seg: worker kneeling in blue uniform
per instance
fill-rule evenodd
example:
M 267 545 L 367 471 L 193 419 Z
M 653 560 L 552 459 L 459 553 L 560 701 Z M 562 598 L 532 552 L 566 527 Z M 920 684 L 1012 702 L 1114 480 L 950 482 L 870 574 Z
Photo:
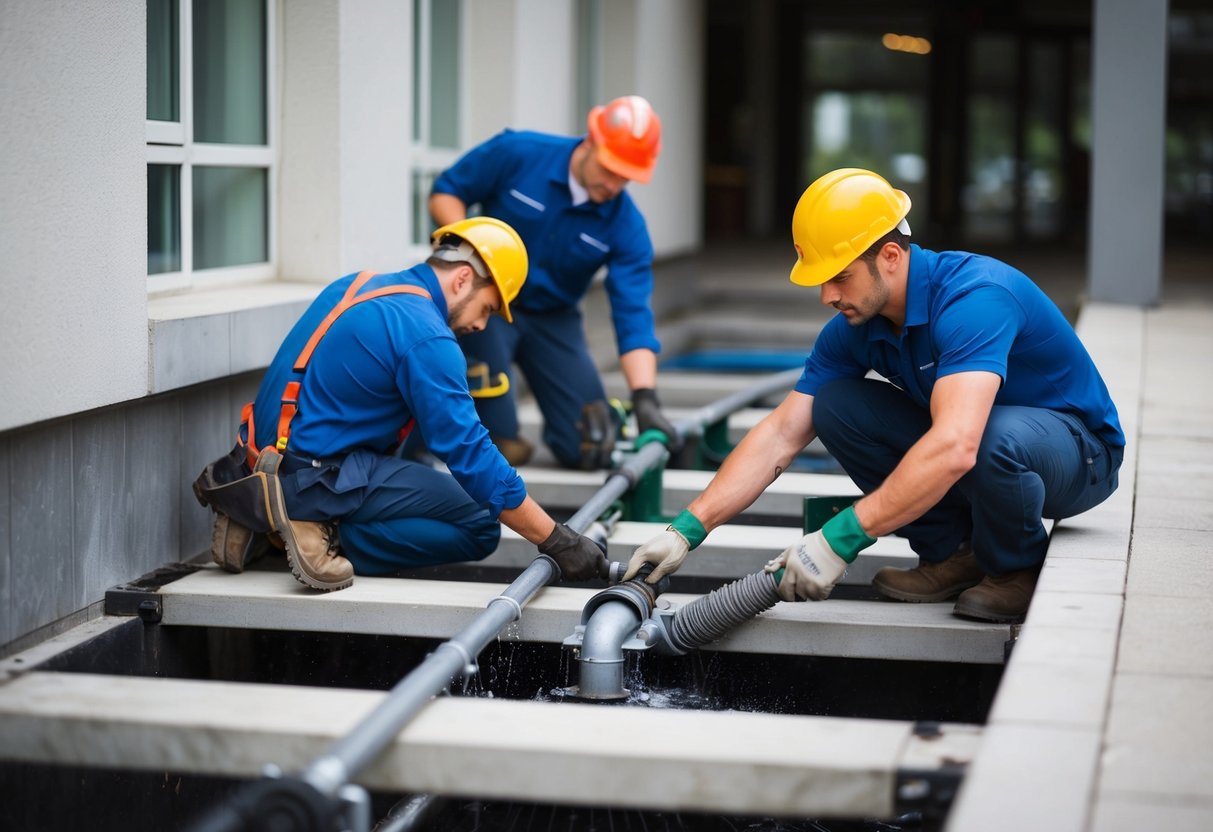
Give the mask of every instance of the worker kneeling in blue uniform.
M 510 306 L 527 277 L 527 251 L 517 234 L 504 221 L 474 217 L 434 231 L 434 251 L 426 263 L 398 273 L 348 275 L 325 288 L 289 333 L 267 371 L 254 403 L 246 408 L 236 455 L 247 478 L 267 472 L 272 488 L 255 492 L 270 504 L 268 524 L 282 539 L 293 574 L 304 584 L 324 591 L 348 587 L 354 575 L 390 575 L 407 568 L 482 559 L 494 551 L 500 539 L 499 519 L 554 559 L 564 579 L 583 580 L 605 574 L 605 555 L 593 541 L 554 521 L 527 493 L 523 481 L 495 447 L 477 415 L 467 386 L 466 363 L 454 335 L 482 331 L 494 313 L 510 321 Z M 232 572 L 243 568 L 255 530 L 234 519 L 246 516 L 239 505 L 226 512 L 213 500 L 216 515 L 213 558 Z M 395 452 L 409 431 L 416 430 L 450 473 L 399 457 Z
M 589 350 L 579 306 L 598 271 L 604 268 L 621 369 L 628 385 L 639 431 L 657 430 L 666 435 L 671 450 L 678 451 L 683 441 L 662 412 L 656 390 L 658 342 L 651 307 L 653 249 L 644 218 L 624 189 L 630 180 L 649 182 L 660 150 L 660 121 L 648 102 L 639 96 L 625 96 L 590 111 L 586 137 L 567 137 L 507 130 L 469 151 L 435 181 L 429 203 L 430 216 L 441 226 L 461 219 L 478 203 L 482 214 L 502 219 L 519 231 L 531 257 L 531 273 L 514 306 L 514 326 L 491 320 L 484 331 L 463 335 L 460 340 L 466 354 L 477 408 L 493 439 L 513 464 L 524 465 L 534 450 L 520 433 L 515 399 L 510 383 L 515 362 L 525 377 L 544 419 L 543 439 L 562 466 L 589 469 L 609 467 L 619 424 Z
M 934 603 L 956 597 L 954 615 L 1007 623 L 1024 617 L 1049 543 L 1043 519 L 1072 517 L 1102 502 L 1116 489 L 1125 443 L 1117 412 L 1096 366 L 1062 313 L 1026 275 L 992 258 L 961 252 L 934 252 L 909 244 L 909 197 L 872 172 L 842 168 L 817 179 L 803 194 L 792 218 L 797 260 L 790 277 L 798 285 L 820 286 L 822 303 L 838 310 L 819 335 L 794 391 L 731 452 L 706 490 L 662 533 L 635 551 L 626 578 L 646 562 L 656 563 L 650 582 L 672 572 L 709 531 L 742 511 L 787 467 L 794 456 L 817 435 L 865 495 L 773 560 L 767 570 L 785 570 L 778 589 L 783 600 L 824 600 L 857 554 L 884 533 L 905 536 L 920 559 L 915 569 L 882 568 L 872 585 L 889 599 Z

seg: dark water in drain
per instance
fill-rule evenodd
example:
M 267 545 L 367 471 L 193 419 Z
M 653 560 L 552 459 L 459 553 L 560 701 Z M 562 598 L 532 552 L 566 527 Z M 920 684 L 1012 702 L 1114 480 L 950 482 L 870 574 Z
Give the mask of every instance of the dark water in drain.
M 683 657 L 631 656 L 626 679 L 629 699 L 602 707 L 676 708 L 983 723 L 1001 676 L 1001 667 L 702 652 Z M 137 627 L 114 636 L 110 649 L 73 650 L 40 668 L 50 670 L 388 690 L 439 645 L 438 641 L 395 637 L 204 628 Z M 23 795 L 25 800 L 0 800 L 0 830 L 179 830 L 242 787 L 239 781 L 162 772 L 106 771 L 77 767 L 0 764 L 0 795 Z M 891 819 L 848 820 L 755 818 L 453 799 L 425 830 L 449 832 L 665 832 L 669 830 L 754 830 L 758 832 L 874 832 L 936 828 L 913 814 Z M 449 694 L 549 701 L 568 699 L 562 689 L 577 683 L 577 663 L 559 646 L 499 640 L 479 656 L 479 673 L 454 685 Z M 376 794 L 374 817 L 384 817 L 404 795 Z

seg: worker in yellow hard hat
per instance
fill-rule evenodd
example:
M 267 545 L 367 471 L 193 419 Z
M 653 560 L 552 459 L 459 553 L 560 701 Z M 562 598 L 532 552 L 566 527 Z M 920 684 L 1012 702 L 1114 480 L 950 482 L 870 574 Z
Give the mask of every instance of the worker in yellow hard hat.
M 544 418 L 543 439 L 561 465 L 586 469 L 608 467 L 619 424 L 618 410 L 610 406 L 587 343 L 579 306 L 597 272 L 604 269 L 621 368 L 629 388 L 639 431 L 658 430 L 674 451 L 683 441 L 662 411 L 656 392 L 658 343 L 651 307 L 653 250 L 645 221 L 625 189 L 629 181 L 648 182 L 655 171 L 661 143 L 661 122 L 647 100 L 631 94 L 590 110 L 585 136 L 569 137 L 506 130 L 468 152 L 435 181 L 429 203 L 430 215 L 439 226 L 463 218 L 476 205 L 482 214 L 501 218 L 517 229 L 532 256 L 530 277 L 514 305 L 516 327 L 491 322 L 485 331 L 461 337 L 477 408 L 494 441 L 514 464 L 524 464 L 534 449 L 520 433 L 515 398 L 508 381 L 515 365 L 521 370 Z
M 281 541 L 294 577 L 314 589 L 335 590 L 349 586 L 355 575 L 391 575 L 403 569 L 484 558 L 495 550 L 500 537 L 499 519 L 552 558 L 564 579 L 583 580 L 605 574 L 605 555 L 593 541 L 556 522 L 527 494 L 524 482 L 496 448 L 479 419 L 467 386 L 466 364 L 455 335 L 483 331 L 491 317 L 508 322 L 528 271 L 528 252 L 515 230 L 497 218 L 477 217 L 453 222 L 434 231 L 432 253 L 425 263 L 400 272 L 347 275 L 324 289 L 289 333 L 267 371 L 254 402 L 246 406 L 235 449 L 206 468 L 194 486 L 200 500 L 215 510 L 212 558 L 224 568 L 238 573 L 271 531 Z M 446 472 L 395 453 L 414 429 L 422 434 L 428 449 L 446 464 Z
M 792 218 L 792 235 L 797 257 L 790 276 L 795 284 L 819 287 L 821 302 L 839 311 L 821 331 L 794 391 L 735 448 L 705 491 L 662 533 L 635 551 L 626 577 L 648 562 L 658 564 L 648 579 L 654 581 L 675 570 L 710 531 L 749 506 L 807 444 L 818 436 L 865 495 L 774 559 L 768 571 L 783 571 L 778 590 L 784 600 L 825 599 L 850 563 L 879 536 L 892 533 L 907 537 L 920 562 L 916 569 L 880 569 L 872 583 L 887 598 L 915 603 L 955 599 L 955 615 L 1005 623 L 1024 618 L 1049 541 L 1043 519 L 1071 517 L 1100 503 L 1116 489 L 1125 441 L 1115 406 L 1096 367 L 1064 315 L 1026 275 L 993 258 L 962 252 L 935 252 L 910 244 L 910 197 L 870 170 L 839 169 L 820 177 L 803 192 Z

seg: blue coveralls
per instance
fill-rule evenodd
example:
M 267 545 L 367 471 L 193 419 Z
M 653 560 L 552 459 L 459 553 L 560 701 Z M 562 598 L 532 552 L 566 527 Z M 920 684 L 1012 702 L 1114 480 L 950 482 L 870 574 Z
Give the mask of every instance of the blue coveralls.
M 899 334 L 884 316 L 854 328 L 840 314 L 829 321 L 816 342 L 795 390 L 814 396 L 811 419 L 823 443 L 865 494 L 877 488 L 930 426 L 930 398 L 937 378 L 964 371 L 989 371 L 1003 379 L 978 450 L 976 465 L 930 511 L 897 531 L 925 561 L 938 562 L 952 554 L 962 542 L 970 541 L 979 566 L 993 576 L 1042 564 L 1048 541 L 1042 519 L 1074 516 L 1103 501 L 1117 486 L 1125 439 L 1105 383 L 1070 324 L 1045 294 L 1024 274 L 992 258 L 961 252 L 934 252 L 911 245 L 905 323 Z M 870 368 L 889 381 L 862 378 Z
M 429 265 L 374 277 L 361 292 L 396 283 L 419 285 L 430 293 L 431 299 L 414 295 L 387 295 L 353 306 L 338 317 L 316 348 L 304 374 L 280 474 L 288 512 L 293 520 L 338 521 L 342 551 L 360 575 L 390 574 L 404 568 L 480 559 L 494 551 L 501 535 L 497 519 L 502 509 L 518 507 L 526 496 L 524 482 L 496 449 L 477 416 L 467 385 L 465 360 L 447 321 L 448 309 L 437 278 Z M 263 380 L 253 407 L 257 448 L 275 444 L 282 394 L 301 349 L 356 276 L 349 274 L 324 289 L 285 338 Z M 450 474 L 392 455 L 404 428 L 412 418 L 430 450 L 447 464 Z
M 516 363 L 525 377 L 544 417 L 543 439 L 563 466 L 578 464 L 580 435 L 576 424 L 584 404 L 606 396 L 587 344 L 579 305 L 600 267 L 607 267 L 606 284 L 619 355 L 641 347 L 660 352 L 651 308 L 653 249 L 643 217 L 626 192 L 605 203 L 586 202 L 574 207 L 568 182 L 571 155 L 582 139 L 506 130 L 465 154 L 435 181 L 432 192 L 455 195 L 470 208 L 478 203 L 482 214 L 503 220 L 516 229 L 526 245 L 530 264 L 527 279 L 511 309 L 515 325 L 492 319 L 485 331 L 460 338 L 468 363 L 487 362 L 492 380 L 504 372 L 512 378 L 512 363 Z M 492 436 L 515 439 L 519 432 L 515 396 L 508 392 L 502 396 L 474 400 L 482 419 Z

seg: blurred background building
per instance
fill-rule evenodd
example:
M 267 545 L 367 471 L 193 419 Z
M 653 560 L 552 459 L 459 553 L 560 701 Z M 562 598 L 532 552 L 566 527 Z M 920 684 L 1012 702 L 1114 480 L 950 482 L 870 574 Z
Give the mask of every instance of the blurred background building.
M 815 176 L 840 165 L 875 168 L 912 195 L 914 233 L 930 246 L 1004 249 L 1075 264 L 1094 298 L 1148 304 L 1158 299 L 1163 253 L 1206 241 L 1213 230 L 1213 10 L 1207 0 L 850 0 L 186 0 L 5 0 L 0 5 L 0 587 L 0 644 L 4 652 L 97 611 L 106 588 L 209 547 L 209 515 L 194 502 L 188 485 L 203 464 L 230 447 L 237 416 L 286 330 L 322 284 L 357 269 L 395 270 L 423 259 L 430 226 L 424 207 L 431 179 L 461 153 L 505 126 L 579 135 L 591 105 L 628 92 L 648 96 L 664 121 L 664 151 L 653 184 L 633 188 L 663 263 L 709 264 L 727 246 L 777 246 L 792 259 L 787 223 L 798 195 Z M 663 315 L 695 298 L 695 267 L 664 272 L 657 303 Z

